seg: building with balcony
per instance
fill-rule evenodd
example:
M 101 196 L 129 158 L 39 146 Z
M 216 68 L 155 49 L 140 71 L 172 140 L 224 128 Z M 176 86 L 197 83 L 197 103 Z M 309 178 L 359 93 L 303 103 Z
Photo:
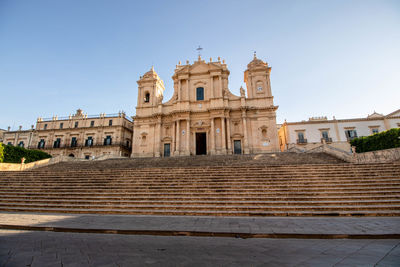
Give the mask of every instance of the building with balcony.
M 19 130 L 11 131 L 9 126 L 7 130 L 8 131 L 3 131 L 2 136 L 2 142 L 6 145 L 10 145 L 22 147 L 26 148 L 30 147 L 34 138 L 34 126 L 32 125 L 31 129 L 25 130 L 22 129 L 22 126 L 19 126 Z
M 54 156 L 62 155 L 87 159 L 104 155 L 124 156 L 129 157 L 132 145 L 132 139 L 133 121 L 122 112 L 115 114 L 86 115 L 79 108 L 75 114 L 66 117 L 38 118 L 33 138 L 29 148 L 42 150 Z
M 279 143 L 281 151 L 291 150 L 291 149 L 295 148 L 306 151 L 314 148 L 324 143 L 328 144 L 332 146 L 346 151 L 350 151 L 350 145 L 349 141 L 356 137 L 367 136 L 387 130 L 400 127 L 400 109 L 386 115 L 380 114 L 375 112 L 365 118 L 341 119 L 336 119 L 334 116 L 332 120 L 328 120 L 327 117 L 315 117 L 311 118 L 307 121 L 293 122 L 284 122 L 279 129 L 278 133 L 279 137 Z

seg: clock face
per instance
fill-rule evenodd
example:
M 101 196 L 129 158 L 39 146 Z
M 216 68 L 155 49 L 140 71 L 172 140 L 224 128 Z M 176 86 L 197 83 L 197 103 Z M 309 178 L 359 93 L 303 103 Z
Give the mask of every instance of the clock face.
M 262 87 L 260 85 L 257 89 L 258 91 L 262 91 Z

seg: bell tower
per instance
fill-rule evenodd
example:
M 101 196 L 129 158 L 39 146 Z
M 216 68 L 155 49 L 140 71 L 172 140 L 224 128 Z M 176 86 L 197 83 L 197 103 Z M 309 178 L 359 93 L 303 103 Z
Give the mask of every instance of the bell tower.
M 146 72 L 143 76 L 140 77 L 139 81 L 137 81 L 138 85 L 138 95 L 137 108 L 155 107 L 162 103 L 163 97 L 163 93 L 165 89 L 163 82 L 155 71 L 153 66 L 150 71 Z
M 271 98 L 271 106 L 272 104 L 272 95 L 271 90 L 270 77 L 271 67 L 269 67 L 267 63 L 261 60 L 256 57 L 256 53 L 254 51 L 254 57 L 252 61 L 247 65 L 247 69 L 244 74 L 244 82 L 246 83 L 248 98 Z

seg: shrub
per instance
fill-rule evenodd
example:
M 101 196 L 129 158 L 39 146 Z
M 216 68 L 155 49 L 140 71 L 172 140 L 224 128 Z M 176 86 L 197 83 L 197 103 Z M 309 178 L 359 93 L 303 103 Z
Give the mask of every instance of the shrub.
M 4 147 L 3 143 L 0 143 L 0 163 L 3 162 L 4 158 Z
M 44 159 L 49 158 L 51 158 L 51 155 L 42 151 L 35 150 L 31 150 L 20 147 L 16 147 L 11 145 L 8 145 L 4 146 L 4 158 L 3 162 L 12 163 L 21 163 L 21 158 L 25 157 L 25 163 L 27 163 Z
M 394 128 L 380 133 L 365 137 L 361 137 L 353 139 L 350 143 L 351 145 L 356 147 L 356 152 L 359 153 L 378 150 L 387 149 L 398 147 L 400 147 L 400 128 Z

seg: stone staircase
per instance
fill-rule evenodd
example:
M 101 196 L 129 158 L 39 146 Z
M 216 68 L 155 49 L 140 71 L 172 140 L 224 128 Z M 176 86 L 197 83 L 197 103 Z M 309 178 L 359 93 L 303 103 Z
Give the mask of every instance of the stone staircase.
M 222 216 L 400 216 L 400 164 L 394 163 L 359 165 L 345 163 L 323 154 L 312 154 L 280 153 L 263 155 L 196 157 L 157 159 L 126 159 L 86 162 L 62 163 L 30 171 L 20 172 L 0 172 L 0 211 L 67 213 L 136 214 L 151 215 L 199 215 Z

